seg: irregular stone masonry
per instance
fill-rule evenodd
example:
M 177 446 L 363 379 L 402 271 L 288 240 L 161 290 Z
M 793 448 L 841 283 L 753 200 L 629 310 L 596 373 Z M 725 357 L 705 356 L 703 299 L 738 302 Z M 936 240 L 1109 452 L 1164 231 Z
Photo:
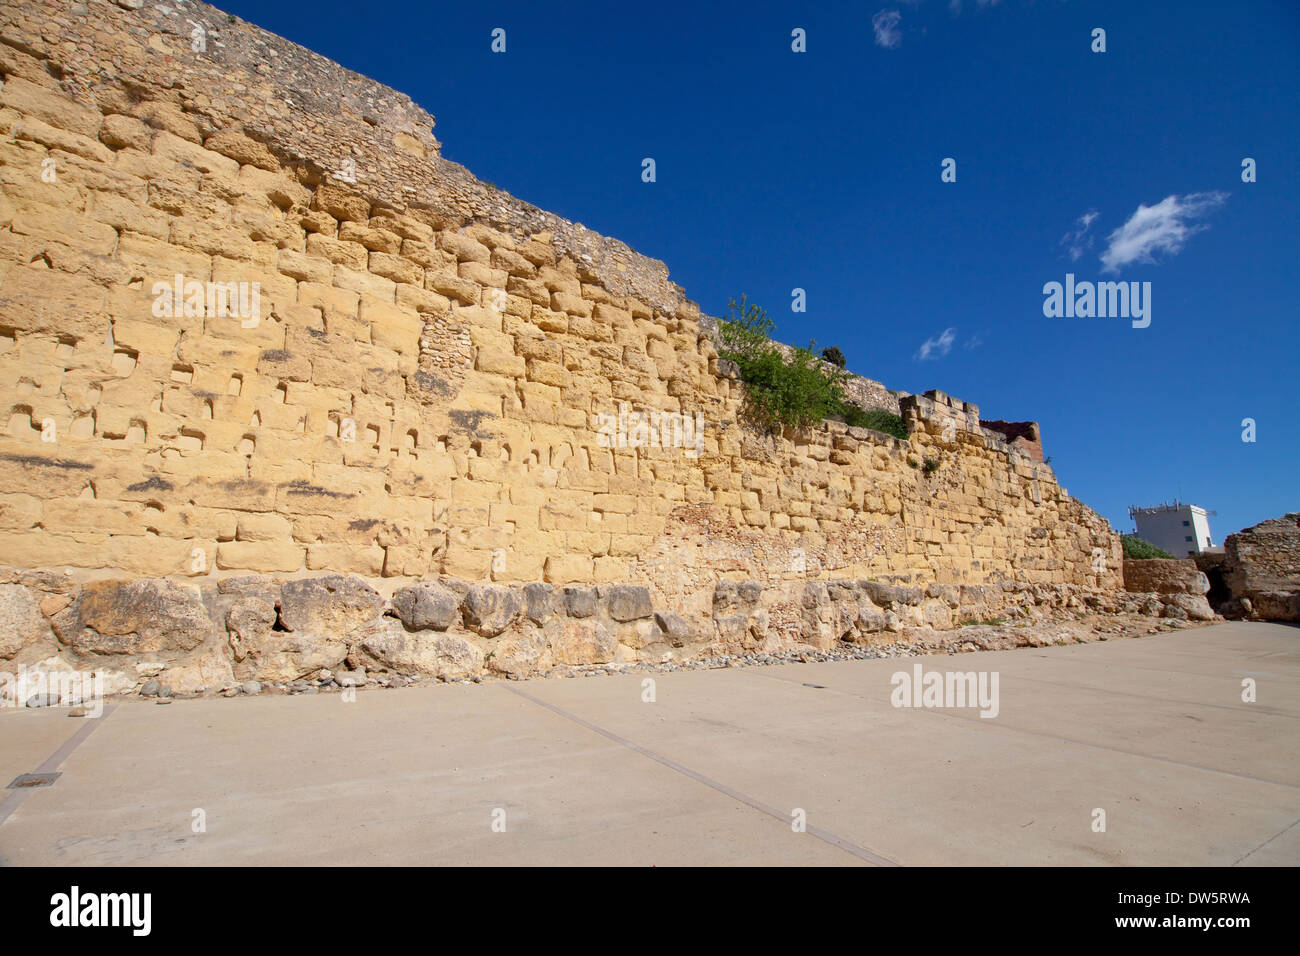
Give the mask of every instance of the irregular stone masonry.
M 656 606 L 716 637 L 710 606 L 719 580 L 755 580 L 776 617 L 797 623 L 807 579 L 878 579 L 907 586 L 1047 586 L 1106 592 L 1120 588 L 1120 543 L 1105 521 L 1059 489 L 1052 470 L 980 423 L 977 407 L 934 391 L 915 397 L 860 379 L 865 403 L 899 410 L 911 431 L 907 441 L 838 423 L 767 436 L 742 425 L 743 387 L 720 365 L 705 322 L 658 262 L 481 183 L 439 155 L 431 117 L 400 94 L 203 4 L 123 6 L 92 0 L 85 7 L 41 0 L 0 4 L 0 302 L 0 549 L 16 567 L 73 569 L 82 584 L 97 577 L 190 579 L 209 588 L 233 576 L 359 575 L 381 590 L 426 579 L 647 586 Z M 706 420 L 702 455 L 647 444 L 602 445 L 598 424 L 622 406 Z M 220 292 L 232 309 L 209 307 Z
M 404 678 L 465 679 L 488 673 L 523 679 L 559 666 L 680 660 L 700 656 L 830 650 L 842 642 L 877 646 L 894 643 L 905 628 L 945 629 L 969 623 L 1035 622 L 1081 610 L 1188 618 L 1169 598 L 1162 603 L 1149 594 L 1096 594 L 1066 585 L 941 586 L 905 587 L 869 580 L 834 579 L 804 583 L 793 622 L 758 581 L 719 581 L 710 594 L 710 610 L 703 616 L 685 616 L 657 606 L 648 587 L 624 585 L 505 585 L 441 578 L 402 586 L 386 598 L 360 577 L 332 574 L 301 578 L 241 574 L 199 587 L 162 578 L 78 582 L 67 574 L 0 568 L 1 697 L 20 683 L 2 679 L 14 670 L 95 672 L 103 693 L 132 693 L 155 681 L 181 693 L 229 689 L 250 680 L 278 683 L 324 679 L 361 670 Z
M 984 429 L 995 432 L 1009 445 L 1032 459 L 1040 462 L 1044 460 L 1042 449 L 1040 428 L 1037 422 L 1008 422 L 1000 420 L 985 420 L 980 423 Z
M 1253 617 L 1267 620 L 1300 621 L 1300 513 L 1290 513 L 1282 517 L 1268 520 L 1226 537 L 1222 553 L 1205 553 L 1195 557 L 1196 565 L 1215 578 L 1222 590 L 1219 611 L 1229 617 Z
M 1196 620 L 1209 620 L 1215 617 L 1205 594 L 1211 589 L 1209 580 L 1192 559 L 1125 559 L 1123 566 L 1124 587 L 1127 591 L 1141 594 L 1158 595 L 1158 600 L 1164 605 L 1163 616 L 1189 618 Z

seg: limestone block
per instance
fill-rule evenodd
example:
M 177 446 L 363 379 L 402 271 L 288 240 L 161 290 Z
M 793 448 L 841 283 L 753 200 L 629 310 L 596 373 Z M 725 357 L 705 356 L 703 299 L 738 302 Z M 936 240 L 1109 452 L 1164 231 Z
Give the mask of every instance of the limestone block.
M 487 662 L 488 668 L 493 671 L 516 677 L 527 677 L 552 666 L 553 660 L 547 639 L 541 632 L 535 630 L 521 634 L 504 636 L 496 644 Z
M 488 247 L 477 241 L 464 235 L 443 232 L 438 235 L 437 240 L 439 248 L 445 250 L 455 256 L 459 262 L 473 261 L 486 264 L 490 262 L 491 252 Z
M 586 618 L 595 614 L 598 607 L 598 600 L 596 587 L 569 586 L 562 589 L 564 611 L 568 616 L 576 618 Z
M 118 233 L 113 227 L 75 212 L 42 203 L 30 202 L 16 208 L 11 220 L 11 228 L 14 233 L 39 237 L 45 240 L 51 240 L 98 255 L 107 255 L 113 251 L 117 243 Z
M 344 573 L 372 576 L 379 576 L 383 570 L 385 558 L 385 549 L 377 545 L 360 546 L 337 543 L 313 543 L 308 546 L 304 565 L 310 570 L 329 570 Z
M 593 566 L 592 557 L 576 554 L 549 555 L 544 566 L 544 579 L 547 583 L 561 585 L 587 581 L 591 580 Z
M 475 283 L 451 274 L 433 270 L 427 270 L 425 276 L 425 286 L 426 290 L 438 293 L 450 299 L 466 305 L 476 305 L 480 302 L 482 291 L 481 287 Z
M 424 277 L 424 270 L 421 266 L 395 255 L 379 252 L 371 252 L 369 258 L 369 271 L 398 283 L 421 284 Z
M 238 174 L 240 163 L 235 160 L 176 135 L 166 130 L 159 130 L 153 138 L 151 150 L 154 157 L 162 162 L 181 164 L 192 167 L 203 173 L 213 173 L 234 178 Z
M 249 165 L 272 172 L 277 172 L 280 168 L 279 163 L 269 149 L 262 143 L 253 140 L 234 130 L 225 130 L 207 137 L 204 142 L 205 149 L 229 158 L 241 165 Z
M 366 222 L 369 218 L 370 204 L 364 197 L 333 184 L 326 183 L 317 187 L 312 200 L 312 208 L 323 211 L 340 221 Z
M 332 263 L 356 270 L 366 269 L 368 261 L 368 250 L 358 242 L 343 241 L 317 233 L 312 233 L 306 236 L 305 249 L 307 256 L 323 258 Z
M 279 572 L 298 571 L 303 565 L 305 549 L 290 542 L 250 541 L 229 541 L 218 543 L 215 565 L 222 570 L 233 569 L 266 572 Z
M 621 585 L 621 586 L 602 586 L 598 592 L 605 611 L 615 621 L 626 622 L 650 617 L 654 612 L 648 588 L 640 586 Z
M 517 589 L 496 585 L 484 585 L 471 588 L 466 595 L 462 607 L 465 625 L 484 637 L 495 637 L 512 624 L 520 615 L 523 609 L 522 595 Z
M 348 641 L 390 669 L 406 675 L 431 675 L 443 680 L 456 680 L 482 673 L 484 654 L 476 644 L 460 636 L 428 631 L 408 632 L 398 620 L 385 617 L 359 627 L 348 636 Z
M 387 229 L 374 228 L 367 224 L 352 222 L 341 222 L 338 231 L 338 240 L 359 244 L 369 251 L 394 254 L 400 250 L 402 241 L 401 236 Z M 364 263 L 357 268 L 366 268 Z M 369 262 L 373 263 L 373 258 Z
M 480 349 L 476 358 L 476 368 L 481 372 L 506 376 L 516 378 L 524 377 L 527 371 L 526 360 L 511 353 L 490 349 Z
M 19 584 L 7 583 L 0 585 L 0 659 L 10 660 L 29 647 L 44 646 L 53 651 L 54 633 L 41 610 L 39 594 Z
M 98 133 L 104 117 L 97 111 L 21 77 L 9 75 L 0 91 L 0 105 L 11 107 L 28 117 L 33 117 L 55 128 L 93 139 Z
M 171 651 L 189 651 L 215 637 L 216 631 L 197 590 L 162 579 L 95 581 L 82 586 L 70 604 L 52 618 L 51 623 L 60 640 L 76 652 L 90 654 L 137 655 Z
M 613 661 L 618 645 L 617 637 L 606 625 L 592 618 L 579 620 L 567 619 L 561 623 L 552 639 L 552 655 L 555 663 L 576 665 L 606 663 Z
M 422 583 L 401 589 L 393 595 L 392 604 L 402 622 L 408 630 L 431 630 L 444 631 L 460 620 L 457 594 L 440 585 L 431 583 Z
M 504 270 L 494 269 L 485 264 L 477 262 L 463 262 L 458 265 L 457 273 L 460 278 L 474 283 L 482 287 L 491 294 L 493 290 L 505 290 L 509 276 Z

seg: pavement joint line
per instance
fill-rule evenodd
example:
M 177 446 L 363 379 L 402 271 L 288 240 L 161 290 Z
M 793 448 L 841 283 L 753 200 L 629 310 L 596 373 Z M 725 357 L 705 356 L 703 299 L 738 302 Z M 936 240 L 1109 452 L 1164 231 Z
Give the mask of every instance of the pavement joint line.
M 896 709 L 890 705 L 890 710 L 917 711 L 939 717 L 946 717 L 969 723 L 974 722 L 991 730 L 1029 735 L 1063 742 L 1091 749 L 1126 755 L 1137 758 L 1155 761 L 1204 772 L 1273 785 L 1300 791 L 1299 784 L 1182 761 L 1167 757 L 1090 742 L 1071 737 L 1023 728 L 987 720 L 977 715 L 970 716 L 954 713 L 950 709 L 905 707 Z M 832 692 L 854 697 L 871 703 L 884 704 L 876 698 L 828 686 Z M 762 673 L 760 676 L 793 684 L 798 682 L 788 678 Z
M 85 739 L 96 729 L 100 722 L 107 719 L 118 706 L 114 704 L 106 704 L 102 713 L 98 718 L 82 718 L 86 722 L 79 728 L 46 760 L 32 773 L 54 773 L 58 768 Z M 33 790 L 47 788 L 25 788 L 13 790 L 0 804 L 0 825 L 3 825 L 24 800 Z
M 504 689 L 670 769 L 788 825 L 792 817 L 718 781 L 712 779 L 649 749 L 639 745 L 557 706 L 549 703 L 517 688 L 505 685 Z M 805 832 L 826 843 L 878 866 L 898 868 L 901 864 L 818 827 L 807 825 Z
M 1300 819 L 1296 821 L 1284 828 L 1264 842 L 1235 861 L 1231 866 L 1236 866 L 1242 863 L 1257 852 L 1262 849 L 1300 824 Z

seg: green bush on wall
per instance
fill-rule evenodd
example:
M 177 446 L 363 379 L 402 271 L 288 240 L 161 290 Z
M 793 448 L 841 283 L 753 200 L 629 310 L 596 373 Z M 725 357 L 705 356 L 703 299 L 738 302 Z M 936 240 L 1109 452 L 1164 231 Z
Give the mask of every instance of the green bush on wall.
M 821 350 L 821 358 L 837 367 L 842 369 L 846 368 L 847 361 L 841 350 L 838 347 L 832 346 Z
M 908 436 L 908 431 L 901 417 L 882 409 L 865 409 L 851 402 L 845 401 L 839 414 L 849 426 L 867 428 L 906 440 Z
M 735 362 L 746 386 L 747 412 L 755 422 L 770 430 L 784 426 L 801 427 L 832 417 L 841 418 L 850 426 L 870 428 L 906 440 L 907 432 L 901 417 L 879 409 L 867 410 L 849 401 L 845 393 L 845 384 L 851 375 L 838 363 L 828 364 L 814 352 L 815 342 L 807 348 L 792 348 L 787 356 L 770 339 L 775 323 L 762 308 L 742 295 L 741 301 L 729 300 L 729 316 L 719 322 L 720 343 L 719 357 Z
M 1174 556 L 1132 534 L 1121 536 L 1121 540 L 1124 557 L 1135 560 L 1157 558 L 1170 559 Z

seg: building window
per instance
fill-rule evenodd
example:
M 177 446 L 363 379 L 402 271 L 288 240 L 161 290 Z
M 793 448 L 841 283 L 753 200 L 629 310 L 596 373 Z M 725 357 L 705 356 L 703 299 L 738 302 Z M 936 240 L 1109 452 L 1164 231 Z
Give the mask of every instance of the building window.
M 1190 542 L 1194 541 L 1192 536 L 1185 536 L 1185 541 Z
M 1183 526 L 1189 526 L 1190 522 L 1186 520 L 1182 521 Z

